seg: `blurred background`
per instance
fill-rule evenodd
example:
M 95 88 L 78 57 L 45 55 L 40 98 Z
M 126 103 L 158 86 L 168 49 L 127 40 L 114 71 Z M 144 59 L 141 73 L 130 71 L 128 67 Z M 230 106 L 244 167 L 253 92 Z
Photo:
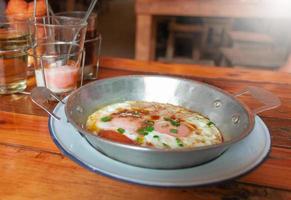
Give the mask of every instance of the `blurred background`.
M 279 70 L 291 72 L 291 47 L 291 13 L 287 10 L 291 8 L 291 1 L 285 0 L 272 1 L 268 0 L 209 0 L 205 1 L 199 0 L 100 0 L 94 11 L 98 13 L 98 28 L 103 37 L 102 50 L 102 55 L 143 60 L 152 60 L 161 62 L 208 65 L 268 70 Z M 91 0 L 68 0 L 64 1 L 50 0 L 49 2 L 55 12 L 75 10 L 86 10 Z M 0 0 L 0 8 L 3 13 L 7 0 Z

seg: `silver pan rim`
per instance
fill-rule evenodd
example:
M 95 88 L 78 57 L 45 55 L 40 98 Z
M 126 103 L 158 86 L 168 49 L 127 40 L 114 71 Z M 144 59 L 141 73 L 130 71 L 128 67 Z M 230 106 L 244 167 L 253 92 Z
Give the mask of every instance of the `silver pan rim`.
M 202 150 L 220 148 L 224 148 L 236 143 L 240 141 L 250 134 L 254 127 L 254 115 L 247 105 L 236 98 L 229 93 L 219 88 L 206 83 L 190 79 L 182 78 L 173 76 L 163 75 L 128 75 L 124 76 L 120 76 L 111 78 L 106 78 L 94 81 L 83 86 L 71 93 L 67 100 L 65 107 L 65 112 L 67 119 L 73 126 L 75 128 L 82 134 L 95 136 L 96 139 L 106 144 L 137 151 L 148 152 L 155 152 L 164 153 L 162 152 L 168 153 L 173 152 L 177 153 L 181 152 L 182 153 Z M 198 147 L 187 148 L 173 149 L 161 149 L 148 147 L 144 147 L 135 145 L 119 143 L 100 137 L 88 131 L 80 126 L 76 123 L 74 121 L 70 116 L 67 104 L 68 105 L 73 96 L 77 94 L 80 90 L 84 90 L 94 84 L 102 83 L 107 82 L 114 80 L 133 78 L 147 78 L 145 77 L 166 78 L 173 79 L 183 81 L 190 83 L 197 83 L 218 91 L 236 101 L 243 109 L 246 113 L 248 117 L 249 121 L 248 126 L 239 136 L 235 137 L 228 141 L 217 144 Z

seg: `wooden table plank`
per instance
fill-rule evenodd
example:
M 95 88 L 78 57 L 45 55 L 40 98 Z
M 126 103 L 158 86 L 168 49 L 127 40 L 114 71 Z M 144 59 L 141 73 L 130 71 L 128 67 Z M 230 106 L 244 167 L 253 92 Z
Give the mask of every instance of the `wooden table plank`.
M 46 116 L 46 112 L 44 111 L 33 103 L 29 95 L 18 94 L 15 94 L 11 95 L 0 96 L 0 110 L 3 111 L 19 113 L 28 114 L 41 115 Z
M 0 144 L 36 149 L 43 151 L 53 152 L 58 153 L 59 151 L 52 141 L 48 131 L 48 118 L 39 116 L 31 115 L 27 115 L 9 112 L 0 112 Z
M 243 181 L 241 182 L 256 184 L 285 189 L 291 190 L 290 184 L 291 180 L 286 177 L 291 177 L 291 159 L 290 155 L 291 153 L 291 149 L 275 148 L 273 147 L 271 152 L 267 160 L 258 168 L 246 176 L 242 177 L 239 181 Z
M 272 144 L 273 147 L 279 147 L 291 149 L 291 120 L 284 119 L 270 118 L 263 118 L 263 119 L 271 134 Z
M 291 198 L 291 192 L 282 190 L 243 184 L 232 181 L 227 183 L 220 184 L 213 186 L 194 188 L 159 188 L 130 184 L 87 171 L 66 158 L 60 155 L 12 147 L 8 147 L 0 145 L 0 176 L 1 174 L 0 184 L 1 198 L 4 199 L 109 199 L 113 200 L 124 199 L 136 199 L 145 200 L 151 197 L 151 199 L 165 199 L 169 200 L 173 199 L 199 199 L 203 200 L 216 199 L 274 199 L 278 200 Z

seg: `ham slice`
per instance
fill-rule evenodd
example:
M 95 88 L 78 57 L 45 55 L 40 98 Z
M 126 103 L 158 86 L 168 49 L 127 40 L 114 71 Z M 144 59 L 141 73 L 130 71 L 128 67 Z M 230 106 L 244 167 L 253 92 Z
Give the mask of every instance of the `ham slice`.
M 142 123 L 142 119 L 131 117 L 114 117 L 110 122 L 112 126 L 117 128 L 121 128 L 128 131 L 133 132 L 134 132 L 141 127 Z
M 155 131 L 166 134 L 176 137 L 187 137 L 191 132 L 190 128 L 183 123 L 180 123 L 180 126 L 177 127 L 172 125 L 169 121 L 159 120 L 161 121 L 156 121 L 155 125 L 154 126 Z M 177 130 L 177 133 L 174 133 L 170 131 L 173 130 Z

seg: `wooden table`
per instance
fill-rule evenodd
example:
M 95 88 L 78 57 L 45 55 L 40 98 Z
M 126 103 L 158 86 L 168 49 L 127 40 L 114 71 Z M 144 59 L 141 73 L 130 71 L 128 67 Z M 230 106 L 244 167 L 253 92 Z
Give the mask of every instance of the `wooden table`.
M 291 86 L 291 74 L 275 72 L 209 67 L 204 67 L 197 65 L 160 64 L 153 62 L 146 62 L 113 58 L 103 58 L 101 64 L 100 79 L 122 75 L 137 74 L 165 74 L 203 81 L 221 88 L 231 93 L 238 92 L 248 85 L 253 85 L 267 89 L 280 97 L 283 104 L 278 109 L 265 112 L 260 115 L 267 125 L 271 133 L 272 139 L 272 151 L 263 164 L 248 174 L 235 180 L 206 187 L 186 188 L 158 188 L 132 184 L 113 179 L 99 174 L 95 174 L 81 167 L 69 159 L 63 156 L 54 144 L 48 133 L 48 117 L 44 112 L 32 103 L 28 95 L 10 95 L 0 96 L 0 199 L 8 200 L 13 199 L 109 199 L 168 199 L 250 199 L 291 199 Z M 256 105 L 254 100 L 247 98 L 242 99 L 252 106 Z
M 240 18 L 261 18 L 282 19 L 291 18 L 290 8 L 291 4 L 289 0 L 279 0 L 275 1 L 271 0 L 136 0 L 136 14 L 137 18 L 136 23 L 136 33 L 135 54 L 135 58 L 139 60 L 154 60 L 156 41 L 156 16 L 180 16 L 203 17 L 217 17 Z

